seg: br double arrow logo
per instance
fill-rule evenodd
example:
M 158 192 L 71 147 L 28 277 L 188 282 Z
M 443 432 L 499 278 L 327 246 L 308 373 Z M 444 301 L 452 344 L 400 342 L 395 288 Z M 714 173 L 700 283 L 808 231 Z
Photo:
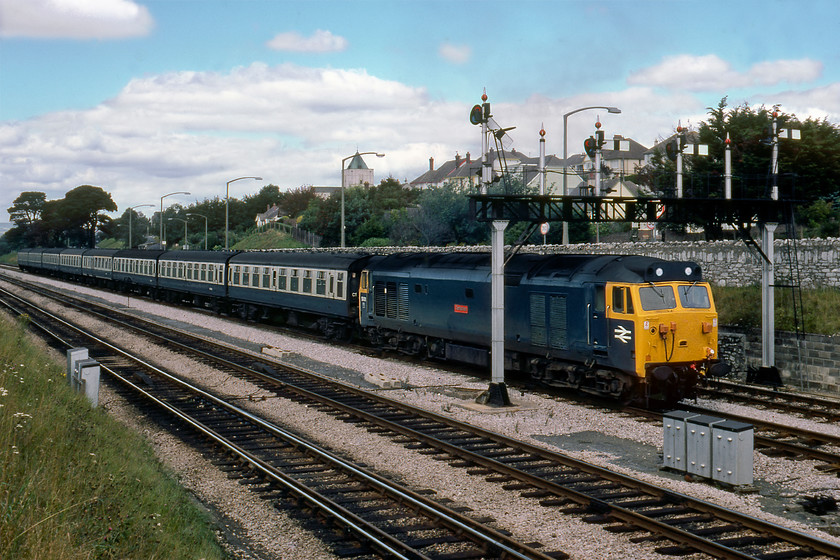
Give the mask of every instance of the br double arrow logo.
M 632 332 L 625 327 L 621 325 L 614 329 L 614 338 L 615 338 L 626 344 L 632 339 Z

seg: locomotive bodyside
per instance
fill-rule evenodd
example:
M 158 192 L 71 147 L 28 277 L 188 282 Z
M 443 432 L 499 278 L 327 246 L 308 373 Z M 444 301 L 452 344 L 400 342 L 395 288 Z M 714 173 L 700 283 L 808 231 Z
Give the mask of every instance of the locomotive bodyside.
M 623 400 L 675 400 L 690 395 L 698 379 L 716 363 L 717 320 L 708 285 L 700 282 L 700 268 L 694 263 L 675 263 L 647 257 L 604 255 L 517 255 L 505 265 L 505 369 L 527 373 L 545 384 L 572 388 Z M 374 345 L 406 353 L 487 366 L 490 360 L 490 257 L 486 253 L 464 254 L 395 254 L 374 262 L 363 272 L 360 293 L 360 325 Z M 673 293 L 673 306 L 652 304 L 655 293 Z

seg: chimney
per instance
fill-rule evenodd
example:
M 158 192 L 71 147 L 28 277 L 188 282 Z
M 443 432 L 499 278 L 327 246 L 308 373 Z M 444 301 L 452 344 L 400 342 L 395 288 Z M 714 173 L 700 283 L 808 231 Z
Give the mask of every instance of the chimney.
M 471 163 L 471 157 L 470 152 L 467 152 L 466 155 L 466 162 L 467 164 Z
M 429 159 L 429 171 L 434 171 L 434 159 L 435 158 L 431 157 Z
M 455 164 L 456 168 L 459 167 L 460 167 L 461 158 L 459 154 L 460 153 L 456 153 L 455 158 Z

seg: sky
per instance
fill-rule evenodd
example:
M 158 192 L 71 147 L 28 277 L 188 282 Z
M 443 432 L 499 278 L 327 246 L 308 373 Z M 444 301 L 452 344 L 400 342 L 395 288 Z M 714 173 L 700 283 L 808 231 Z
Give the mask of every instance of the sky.
M 597 119 L 608 138 L 618 133 L 650 147 L 680 126 L 697 126 L 725 96 L 729 106 L 778 107 L 785 113 L 840 122 L 840 3 L 835 0 L 585 0 L 360 0 L 356 1 L 264 0 L 0 0 L 0 223 L 21 191 L 40 191 L 53 201 L 79 185 L 95 185 L 110 193 L 121 214 L 131 206 L 149 216 L 168 192 L 189 191 L 163 200 L 183 205 L 224 196 L 228 181 L 245 175 L 263 178 L 230 183 L 230 197 L 242 198 L 271 183 L 285 190 L 308 186 L 339 186 L 342 160 L 358 151 L 383 152 L 385 157 L 366 156 L 377 183 L 388 176 L 408 182 L 428 170 L 430 156 L 439 164 L 469 152 L 474 160 L 481 152 L 481 129 L 469 123 L 469 112 L 486 91 L 496 123 L 510 130 L 511 148 L 530 156 L 539 155 L 539 129 L 546 130 L 546 152 L 563 156 L 563 115 L 586 106 L 616 106 L 620 115 L 600 109 L 582 111 L 568 117 L 569 154 L 581 152 L 583 140 L 594 132 Z

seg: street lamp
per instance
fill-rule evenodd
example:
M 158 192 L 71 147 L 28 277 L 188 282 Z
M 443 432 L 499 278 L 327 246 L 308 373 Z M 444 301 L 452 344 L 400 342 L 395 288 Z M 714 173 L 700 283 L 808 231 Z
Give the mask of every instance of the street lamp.
M 345 248 L 345 189 L 344 180 L 345 162 L 357 156 L 368 155 L 376 155 L 376 157 L 381 158 L 385 156 L 385 154 L 372 151 L 364 152 L 357 152 L 350 156 L 343 158 L 341 162 L 341 220 L 340 226 L 341 230 L 341 248 Z
M 621 110 L 617 107 L 597 106 L 589 106 L 573 110 L 563 115 L 563 132 L 564 142 L 563 159 L 564 163 L 563 186 L 563 196 L 568 196 L 567 179 L 568 170 L 567 157 L 567 146 L 568 142 L 567 135 L 567 123 L 568 117 L 574 114 L 585 110 L 598 109 L 604 109 L 613 114 L 620 114 Z M 562 243 L 566 246 L 569 242 L 568 223 L 564 221 L 563 228 Z
M 243 177 L 239 177 L 230 181 L 226 182 L 226 191 L 225 214 L 225 250 L 227 251 L 229 248 L 229 239 L 228 235 L 229 223 L 229 185 L 233 182 L 244 179 L 264 180 L 262 177 L 248 176 Z
M 167 222 L 168 221 L 182 221 L 184 224 L 185 229 L 184 238 L 184 244 L 183 242 L 182 246 L 186 246 L 187 244 L 187 221 L 183 219 L 174 217 L 172 218 L 168 218 Z
M 140 207 L 153 207 L 153 204 L 140 204 L 142 205 L 137 205 L 129 208 L 129 233 L 128 242 L 129 240 L 128 247 L 129 249 L 133 248 L 132 241 L 132 220 L 133 210 Z
M 207 216 L 201 214 L 195 213 L 188 213 L 185 215 L 190 216 L 198 216 L 204 218 L 205 224 L 205 237 L 204 242 L 205 240 L 204 247 L 205 251 L 207 250 L 208 230 L 208 220 Z
M 178 191 L 176 192 L 168 193 L 162 196 L 161 195 L 160 212 L 160 234 L 159 241 L 161 249 L 165 248 L 164 247 L 164 230 L 163 199 L 170 196 L 178 194 L 190 195 L 192 193 L 185 191 Z

